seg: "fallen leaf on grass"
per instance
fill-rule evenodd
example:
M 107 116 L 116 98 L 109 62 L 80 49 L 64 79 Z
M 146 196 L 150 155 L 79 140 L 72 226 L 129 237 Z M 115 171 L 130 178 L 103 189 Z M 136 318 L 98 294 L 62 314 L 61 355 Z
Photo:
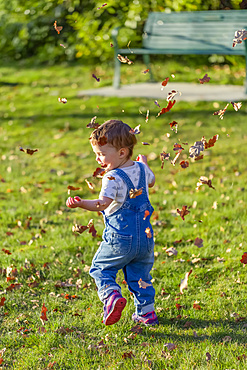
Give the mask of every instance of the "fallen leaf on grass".
M 207 352 L 206 355 L 206 360 L 207 362 L 211 360 L 211 356 L 209 352 Z
M 18 283 L 13 283 L 5 289 L 7 290 L 5 291 L 10 291 L 14 290 L 19 289 L 22 287 L 22 284 Z
M 203 77 L 204 78 L 199 79 L 200 84 L 202 84 L 210 81 L 212 79 L 209 77 L 208 76 L 206 73 Z
M 247 264 L 247 252 L 243 252 L 245 253 L 243 254 L 241 259 L 240 262 L 244 264 Z
M 199 248 L 203 247 L 203 239 L 197 237 L 194 242 L 194 246 L 195 245 Z
M 192 269 L 188 272 L 186 272 L 185 277 L 185 278 L 181 280 L 180 287 L 180 293 L 183 294 L 183 290 L 188 288 L 188 278 L 191 273 L 192 273 Z
M 173 343 L 166 343 L 165 342 L 164 347 L 166 347 L 168 351 L 169 351 L 173 350 L 177 348 L 177 347 L 178 346 Z
M 45 304 L 44 302 L 41 310 L 41 314 L 40 318 L 43 325 L 44 325 L 44 321 L 48 321 L 46 314 L 48 310 L 45 306 Z
M 150 286 L 152 286 L 152 284 L 147 283 L 140 278 L 138 282 L 139 287 L 145 289 Z
M 33 149 L 35 150 L 31 149 L 27 148 L 28 149 L 23 149 L 21 146 L 19 150 L 26 153 L 26 154 L 33 155 L 33 153 L 37 152 L 39 150 L 37 149 Z
M 3 307 L 4 305 L 4 303 L 6 299 L 7 298 L 3 297 L 0 299 L 0 307 Z
M 184 205 L 181 210 L 181 212 L 177 207 L 177 212 L 181 217 L 184 221 L 184 217 L 191 212 L 187 210 L 187 206 L 185 205 Z
M 193 307 L 195 310 L 201 310 L 201 306 L 199 304 L 195 303 L 194 302 Z
M 178 253 L 177 250 L 173 247 L 169 247 L 171 248 L 166 249 L 166 251 L 165 251 L 168 255 L 169 256 L 175 255 L 175 257 Z
M 139 325 L 137 325 L 133 327 L 129 330 L 134 333 L 141 334 L 143 332 L 143 328 Z
M 122 358 L 125 359 L 130 358 L 134 358 L 135 356 L 132 351 L 128 352 L 123 353 Z
M 4 248 L 2 248 L 2 251 L 6 254 L 11 255 L 12 253 L 8 250 Z

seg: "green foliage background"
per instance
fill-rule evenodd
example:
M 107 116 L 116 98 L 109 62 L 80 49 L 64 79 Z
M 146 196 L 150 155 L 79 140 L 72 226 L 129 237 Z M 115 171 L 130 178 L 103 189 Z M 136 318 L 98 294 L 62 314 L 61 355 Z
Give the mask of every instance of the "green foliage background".
M 121 31 L 119 41 L 121 46 L 125 46 L 131 39 L 131 46 L 140 45 L 142 28 L 149 11 L 190 11 L 224 9 L 239 9 L 245 6 L 243 1 L 227 0 L 115 0 L 107 1 L 107 5 L 101 8 L 103 1 L 85 0 L 0 0 L 0 51 L 2 59 L 6 62 L 28 58 L 32 57 L 34 64 L 45 63 L 54 64 L 58 61 L 74 61 L 80 59 L 84 64 L 107 61 L 112 59 L 113 52 L 110 46 L 112 28 L 119 26 L 127 26 Z M 62 32 L 58 35 L 53 26 L 55 19 L 63 28 Z M 66 49 L 59 45 L 64 43 Z

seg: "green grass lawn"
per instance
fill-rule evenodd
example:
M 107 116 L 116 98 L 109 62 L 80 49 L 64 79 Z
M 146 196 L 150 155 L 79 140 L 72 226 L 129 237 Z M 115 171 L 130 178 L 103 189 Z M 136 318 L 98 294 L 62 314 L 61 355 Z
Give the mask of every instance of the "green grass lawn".
M 243 101 L 242 108 L 237 112 L 229 105 L 223 120 L 212 114 L 227 103 L 223 98 L 221 102 L 177 102 L 171 111 L 157 118 L 159 110 L 152 99 L 77 97 L 78 90 L 109 85 L 112 80 L 112 66 L 89 67 L 77 65 L 72 66 L 34 67 L 17 65 L 0 67 L 1 120 L 0 211 L 1 226 L 0 271 L 0 368 L 25 369 L 247 369 L 247 293 L 246 266 L 239 261 L 246 251 L 246 187 L 247 177 L 246 154 L 246 124 L 247 102 Z M 81 188 L 74 195 L 92 199 L 98 196 L 101 180 L 91 177 L 97 165 L 88 140 L 91 130 L 85 127 L 96 114 L 99 124 L 110 118 L 121 119 L 132 127 L 142 124 L 134 159 L 139 153 L 148 155 L 150 165 L 156 176 L 156 184 L 150 191 L 150 198 L 155 210 L 152 220 L 155 237 L 155 261 L 152 273 L 156 296 L 156 309 L 161 325 L 151 328 L 143 327 L 141 332 L 133 334 L 131 316 L 134 311 L 133 301 L 123 280 L 123 273 L 119 273 L 117 279 L 128 302 L 120 322 L 108 328 L 102 324 L 102 306 L 88 268 L 100 242 L 104 224 L 101 215 L 79 209 L 68 209 L 65 204 L 68 195 L 66 186 L 71 185 Z M 154 67 L 157 80 L 176 72 L 177 81 L 197 82 L 207 72 L 214 83 L 243 83 L 244 69 L 237 66 L 185 67 L 171 61 Z M 219 138 L 213 147 L 205 151 L 203 160 L 192 162 L 189 157 L 189 147 L 204 136 L 208 140 L 217 134 Z M 137 63 L 123 71 L 122 83 L 145 81 L 144 65 Z M 160 152 L 167 151 L 174 159 L 173 143 L 180 143 L 184 149 L 174 167 L 168 160 L 161 169 Z M 92 218 L 98 235 L 95 239 L 86 231 L 80 235 L 73 235 L 72 226 L 76 223 L 86 225 Z M 205 185 L 196 190 L 200 175 L 212 179 L 213 189 Z M 181 296 L 179 283 L 192 268 L 187 288 Z M 176 211 L 186 204 L 190 212 L 183 221 Z M 48 321 L 42 322 L 40 318 L 43 303 L 47 309 Z M 39 150 L 32 155 L 20 151 L 19 147 Z M 178 122 L 178 132 L 171 131 L 169 124 L 174 120 Z M 195 238 L 203 238 L 203 248 L 198 248 L 194 243 Z M 177 255 L 168 256 L 166 248 L 176 247 Z M 179 164 L 181 160 L 189 160 L 189 168 L 183 169 Z M 99 85 L 91 76 L 92 72 L 102 79 Z M 67 104 L 58 103 L 58 97 L 67 97 Z M 95 184 L 94 190 L 90 190 L 84 179 Z M 150 110 L 149 121 L 145 123 L 146 109 Z M 167 342 L 176 345 L 176 349 L 168 349 Z M 159 102 L 162 108 L 168 103 L 164 100 Z M 141 141 L 149 142 L 150 146 L 142 146 Z

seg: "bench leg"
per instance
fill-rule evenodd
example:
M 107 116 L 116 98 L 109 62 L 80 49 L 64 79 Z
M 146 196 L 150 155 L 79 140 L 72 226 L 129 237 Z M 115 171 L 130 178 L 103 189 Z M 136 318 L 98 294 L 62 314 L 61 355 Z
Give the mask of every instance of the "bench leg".
M 120 87 L 120 76 L 121 72 L 120 67 L 121 69 L 121 63 L 117 58 L 115 55 L 115 62 L 114 60 L 115 66 L 114 71 L 113 88 L 115 89 L 119 89 Z
M 149 54 L 145 54 L 144 53 L 143 58 L 145 64 L 146 64 L 148 70 L 149 68 L 150 81 L 153 82 L 155 81 L 152 73 L 150 60 L 150 56 Z

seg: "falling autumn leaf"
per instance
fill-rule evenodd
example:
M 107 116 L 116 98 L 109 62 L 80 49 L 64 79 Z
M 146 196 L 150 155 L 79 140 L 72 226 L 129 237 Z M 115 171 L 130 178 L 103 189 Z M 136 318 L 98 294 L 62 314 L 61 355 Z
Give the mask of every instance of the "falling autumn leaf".
M 86 127 L 89 128 L 97 129 L 100 125 L 101 124 L 96 123 L 96 120 L 97 116 L 95 116 L 91 119 L 90 123 L 88 123 Z
M 163 114 L 166 113 L 171 110 L 174 105 L 176 102 L 176 100 L 170 100 L 168 103 L 167 107 L 161 109 L 161 110 L 156 117 L 158 117 Z
M 101 137 L 100 137 L 97 142 L 97 143 L 99 146 L 103 146 L 107 144 L 107 139 L 105 135 Z
M 152 238 L 152 235 L 151 230 L 148 226 L 145 230 L 145 232 L 147 236 L 147 238 L 150 238 L 148 239 Z
M 80 187 L 76 187 L 69 185 L 68 187 L 67 185 L 68 193 L 69 195 L 71 191 L 76 191 L 82 189 Z
M 143 190 L 142 188 L 138 189 L 134 188 L 136 189 L 131 189 L 129 192 L 129 197 L 132 199 L 137 197 L 138 196 L 142 194 Z
M 161 84 L 163 88 L 164 87 L 167 85 L 167 84 L 169 80 L 169 77 L 166 77 L 162 82 Z
M 219 115 L 220 119 L 223 119 L 224 115 L 226 110 L 229 105 L 229 102 L 224 108 L 217 111 L 212 114 L 215 115 Z
M 131 130 L 129 132 L 134 135 L 140 134 L 140 123 L 139 125 L 134 128 L 135 129 L 131 128 Z
M 207 149 L 211 147 L 213 147 L 217 140 L 218 140 L 219 136 L 218 134 L 217 134 L 212 137 L 214 138 L 209 139 L 208 143 L 203 135 L 202 141 L 204 142 L 205 149 Z
M 92 74 L 92 77 L 98 82 L 100 82 L 100 78 L 97 78 L 95 74 Z
M 186 168 L 189 166 L 189 161 L 186 160 L 185 162 L 184 160 L 180 162 L 180 166 L 185 169 Z
M 161 154 L 160 152 L 161 165 L 161 169 L 163 169 L 164 165 L 164 161 L 166 160 L 168 161 L 170 157 L 170 153 L 168 153 L 162 152 Z
M 185 205 L 183 206 L 182 207 L 181 212 L 177 207 L 177 212 L 181 217 L 184 221 L 184 217 L 191 212 L 187 210 L 187 206 Z
M 145 209 L 144 216 L 143 220 L 145 220 L 148 216 L 150 213 L 147 209 L 146 211 Z
M 117 59 L 122 63 L 127 63 L 129 65 L 133 64 L 133 60 L 132 62 L 127 56 L 123 57 L 122 55 L 118 54 Z
M 201 141 L 196 141 L 189 149 L 190 156 L 191 158 L 195 158 L 195 160 L 197 156 L 198 157 L 201 151 L 204 151 L 204 143 L 201 139 Z
M 149 69 L 147 69 L 141 72 L 144 74 L 145 74 L 149 72 Z
M 177 94 L 181 95 L 181 92 L 180 92 L 176 90 L 171 90 L 168 94 L 166 99 L 169 103 L 169 101 L 174 99 L 174 98 Z
M 59 102 L 60 102 L 64 104 L 68 103 L 67 102 L 67 98 L 60 98 L 59 96 L 58 101 Z
M 183 294 L 183 290 L 188 288 L 188 278 L 191 273 L 192 273 L 192 269 L 188 272 L 186 272 L 185 277 L 185 278 L 181 280 L 180 287 L 180 293 Z
M 55 21 L 53 27 L 54 25 L 54 27 L 58 34 L 60 34 L 60 33 L 63 28 L 62 26 L 58 26 L 57 23 L 57 21 Z
M 26 148 L 28 149 L 23 149 L 21 146 L 19 150 L 26 153 L 26 154 L 33 155 L 33 153 L 37 152 L 39 150 L 37 149 L 33 149 L 35 150 L 31 149 Z
M 247 31 L 244 29 L 240 30 L 235 31 L 235 35 L 233 39 L 233 45 L 231 46 L 235 47 L 236 44 L 241 44 L 243 40 L 246 40 L 247 38 Z
M 139 287 L 145 289 L 150 286 L 152 286 L 152 284 L 148 283 L 147 283 L 140 278 L 138 282 Z
M 206 73 L 203 77 L 204 78 L 199 79 L 200 84 L 202 84 L 210 81 L 212 79 L 209 77 L 208 76 Z
M 106 171 L 103 169 L 99 167 L 97 167 L 93 174 L 93 177 L 102 178 Z
M 94 184 L 93 184 L 86 179 L 85 180 L 85 181 L 87 184 L 89 188 L 89 189 L 93 190 L 94 188 Z
M 207 185 L 211 188 L 215 190 L 215 189 L 212 185 L 212 181 L 206 177 L 205 176 L 201 176 L 199 180 L 199 182 L 197 182 L 197 185 L 196 190 L 199 190 L 202 185 Z
M 236 102 L 231 102 L 232 105 L 235 111 L 237 111 L 241 108 L 242 104 L 241 102 L 235 103 Z

